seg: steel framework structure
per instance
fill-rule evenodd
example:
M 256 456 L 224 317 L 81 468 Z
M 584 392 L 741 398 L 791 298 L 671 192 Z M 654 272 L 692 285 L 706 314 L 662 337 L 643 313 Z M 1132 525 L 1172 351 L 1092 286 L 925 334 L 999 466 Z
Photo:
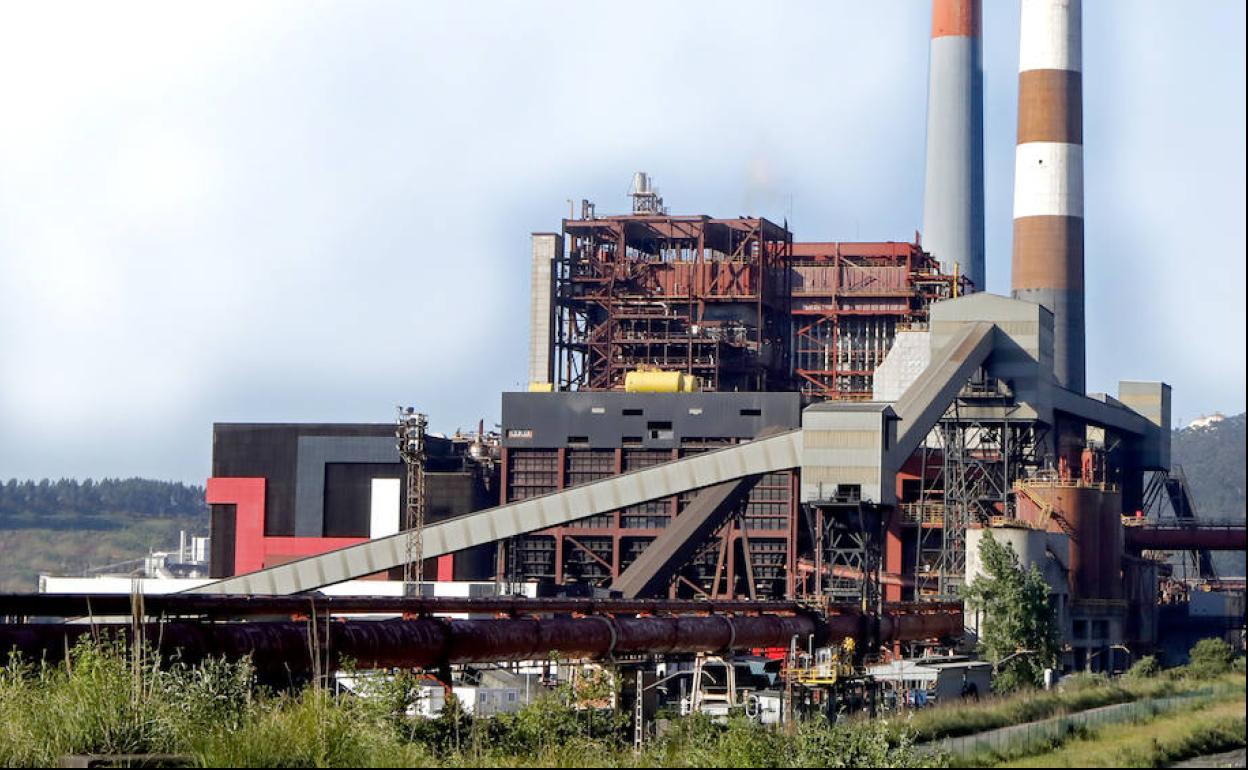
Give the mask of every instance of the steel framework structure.
M 793 368 L 797 385 L 805 393 L 824 398 L 870 400 L 874 373 L 886 356 L 899 329 L 920 327 L 926 322 L 928 306 L 934 301 L 955 296 L 968 288 L 967 280 L 940 273 L 940 263 L 915 243 L 890 242 L 838 243 L 794 243 L 790 266 L 792 289 Z
M 1142 512 L 1146 513 L 1151 520 L 1160 522 L 1166 519 L 1164 501 L 1169 503 L 1169 508 L 1174 521 L 1180 526 L 1195 527 L 1197 522 L 1196 505 L 1184 472 L 1181 466 L 1175 464 L 1169 473 L 1159 471 L 1152 474 L 1144 492 Z M 1183 579 L 1193 577 L 1207 581 L 1216 581 L 1218 577 L 1209 549 L 1184 551 L 1180 561 Z
M 405 559 L 403 566 L 403 583 L 405 596 L 420 595 L 424 569 L 424 556 L 423 541 L 426 503 L 425 474 L 427 415 L 417 412 L 411 407 L 398 407 L 396 434 L 397 448 L 406 470 L 405 477 L 406 481 L 403 528 L 406 534 Z
M 785 267 L 793 239 L 787 228 L 761 218 L 715 219 L 705 216 L 673 216 L 645 213 L 597 218 L 587 206 L 584 218 L 562 222 L 567 254 L 555 264 L 555 384 L 558 389 L 622 390 L 626 372 L 645 366 L 697 375 L 707 390 L 786 390 L 789 384 L 789 274 Z
M 803 586 L 808 592 L 821 601 L 852 602 L 865 609 L 878 607 L 883 598 L 881 588 L 884 534 L 887 510 L 855 499 L 822 501 L 809 506 L 807 521 L 811 531 L 814 555 L 813 586 Z
M 797 562 L 797 479 L 795 471 L 785 470 L 763 474 L 729 516 L 677 572 L 667 591 L 670 597 L 778 599 L 793 596 L 795 575 L 790 566 Z M 525 579 L 557 583 L 576 582 L 605 587 L 615 580 L 694 498 L 695 490 L 587 517 L 509 540 L 500 553 L 499 574 L 508 585 Z M 672 450 L 620 449 L 503 449 L 502 462 L 504 503 L 522 500 L 726 446 L 728 442 L 705 443 Z
M 918 499 L 901 504 L 904 522 L 914 529 L 914 600 L 957 601 L 966 575 L 966 530 L 974 524 L 989 524 L 995 519 L 1014 518 L 1014 483 L 1052 464 L 1045 456 L 1046 426 L 1028 417 L 1019 416 L 1007 386 L 997 380 L 979 380 L 966 386 L 919 450 L 919 483 Z

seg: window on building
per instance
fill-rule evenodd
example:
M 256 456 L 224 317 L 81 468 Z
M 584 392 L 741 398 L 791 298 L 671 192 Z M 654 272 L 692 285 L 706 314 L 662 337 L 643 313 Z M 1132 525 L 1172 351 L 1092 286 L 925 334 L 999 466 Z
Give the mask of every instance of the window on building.
M 674 434 L 671 422 L 659 422 L 653 421 L 647 423 L 647 428 L 650 438 L 656 440 L 673 440 Z

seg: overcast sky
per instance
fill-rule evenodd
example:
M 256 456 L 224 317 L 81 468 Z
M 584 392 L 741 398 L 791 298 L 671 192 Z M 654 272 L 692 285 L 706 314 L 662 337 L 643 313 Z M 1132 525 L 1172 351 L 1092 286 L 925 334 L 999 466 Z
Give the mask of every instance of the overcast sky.
M 0 11 L 0 478 L 138 475 L 201 482 L 208 475 L 213 421 L 390 421 L 395 403 L 416 404 L 443 432 L 498 420 L 500 390 L 521 388 L 526 375 L 528 234 L 557 228 L 569 199 L 592 198 L 602 213 L 623 210 L 632 171 L 651 172 L 673 212 L 788 217 L 799 240 L 910 239 L 920 225 L 929 22 L 926 2 L 716 2 L 544 3 L 7 3 Z M 1174 385 L 1176 420 L 1245 407 L 1245 11 L 1237 0 L 1174 3 L 1096 0 L 1083 5 L 1089 389 L 1114 391 L 1119 378 L 1164 379 Z M 985 22 L 988 289 L 1008 294 L 1018 29 L 1017 2 L 987 0 Z

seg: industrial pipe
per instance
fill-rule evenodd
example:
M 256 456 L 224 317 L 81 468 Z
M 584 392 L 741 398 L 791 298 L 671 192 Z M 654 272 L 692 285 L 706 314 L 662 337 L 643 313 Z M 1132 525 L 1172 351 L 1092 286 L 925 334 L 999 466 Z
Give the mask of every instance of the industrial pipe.
M 881 624 L 880 635 L 881 641 L 907 641 L 956 637 L 963 633 L 964 619 L 960 605 L 956 610 L 950 609 L 909 613 L 887 613 L 881 616 Z
M 156 644 L 162 657 L 176 656 L 190 664 L 208 657 L 238 658 L 249 655 L 259 674 L 269 677 L 312 672 L 314 658 L 326 670 L 337 670 L 349 659 L 359 668 L 434 668 L 450 664 L 547 659 L 552 653 L 562 658 L 602 658 L 646 654 L 682 654 L 786 646 L 795 638 L 818 645 L 864 635 L 864 616 L 803 614 L 788 616 L 751 616 L 615 617 L 605 616 L 471 620 L 428 618 L 411 620 L 223 623 L 177 622 L 143 624 L 145 638 Z M 0 624 L 0 651 L 15 650 L 27 659 L 58 661 L 73 640 L 92 632 L 129 639 L 130 624 Z M 880 640 L 899 641 L 954 635 L 961 632 L 961 613 L 938 612 L 882 616 Z
M 699 600 L 598 598 L 454 597 L 400 597 L 297 595 L 287 596 L 172 593 L 143 596 L 141 613 L 149 617 L 170 616 L 200 616 L 220 618 L 371 613 L 392 613 L 413 616 L 458 613 L 517 616 L 567 613 L 582 614 L 667 614 L 680 613 L 795 614 L 809 609 L 796 601 Z M 48 617 L 129 616 L 134 606 L 131 597 L 125 594 L 18 594 L 0 594 L 0 617 Z M 826 611 L 835 614 L 856 612 L 855 604 L 827 606 Z
M 818 634 L 819 625 L 812 616 L 612 617 L 603 615 L 579 618 L 476 620 L 425 618 L 413 620 L 221 623 L 172 622 L 143 624 L 145 638 L 157 647 L 162 659 L 174 656 L 190 664 L 211 657 L 240 658 L 249 655 L 261 675 L 306 673 L 313 670 L 314 653 L 324 670 L 337 670 L 348 660 L 361 669 L 390 668 L 430 668 L 461 663 L 543 660 L 554 654 L 562 658 L 600 658 L 647 653 L 695 653 L 787 645 L 795 635 L 803 641 Z M 0 650 L 14 650 L 27 659 L 58 661 L 68 646 L 81 636 L 94 633 L 130 640 L 130 624 L 29 624 L 0 624 Z M 839 618 L 838 633 L 856 632 L 857 617 Z
M 1175 551 L 1184 550 L 1243 551 L 1248 547 L 1248 530 L 1243 526 L 1202 527 L 1197 525 L 1189 527 L 1176 526 L 1172 527 L 1124 527 L 1124 538 L 1128 550 L 1137 553 L 1144 550 Z

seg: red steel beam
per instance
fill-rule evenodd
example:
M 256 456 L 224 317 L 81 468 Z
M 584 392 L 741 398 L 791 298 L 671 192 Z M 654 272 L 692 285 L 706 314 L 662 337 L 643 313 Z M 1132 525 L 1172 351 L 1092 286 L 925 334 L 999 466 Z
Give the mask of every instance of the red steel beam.
M 1189 550 L 1244 551 L 1248 546 L 1248 530 L 1243 526 L 1214 526 L 1202 527 L 1198 525 L 1193 527 L 1174 526 L 1170 527 L 1156 527 L 1144 526 L 1124 528 L 1125 541 L 1130 550 L 1138 552 L 1144 550 Z

